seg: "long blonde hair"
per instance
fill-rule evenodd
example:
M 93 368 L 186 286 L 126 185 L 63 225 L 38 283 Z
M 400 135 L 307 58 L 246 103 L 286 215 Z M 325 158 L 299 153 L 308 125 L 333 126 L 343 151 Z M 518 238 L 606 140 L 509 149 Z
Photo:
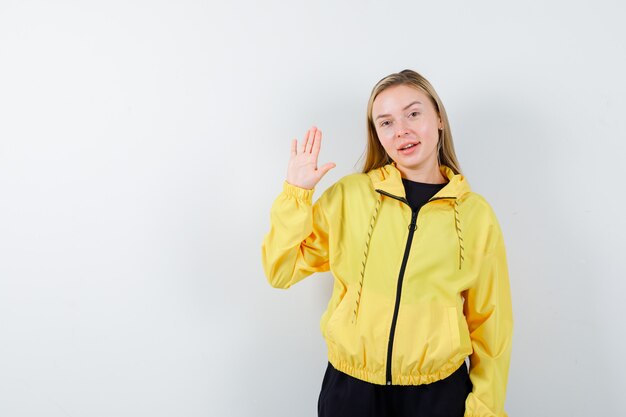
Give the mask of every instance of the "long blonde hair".
M 450 127 L 446 112 L 441 100 L 432 86 L 425 78 L 416 72 L 411 70 L 406 69 L 398 73 L 394 73 L 387 76 L 382 79 L 374 86 L 369 99 L 367 109 L 367 147 L 365 153 L 365 161 L 362 170 L 365 173 L 393 162 L 381 144 L 376 132 L 372 114 L 374 101 L 381 92 L 390 87 L 400 85 L 406 85 L 418 89 L 426 94 L 430 99 L 442 121 L 443 126 L 443 130 L 440 130 L 438 146 L 438 160 L 440 165 L 445 165 L 449 167 L 457 174 L 461 174 L 460 164 L 457 159 L 455 151 Z

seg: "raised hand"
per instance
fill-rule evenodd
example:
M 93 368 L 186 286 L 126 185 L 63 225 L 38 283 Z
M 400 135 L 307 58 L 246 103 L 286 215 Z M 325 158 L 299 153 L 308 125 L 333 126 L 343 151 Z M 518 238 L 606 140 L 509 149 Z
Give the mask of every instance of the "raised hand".
M 319 168 L 317 166 L 318 156 L 320 151 L 322 136 L 322 132 L 314 126 L 307 131 L 300 147 L 298 146 L 297 139 L 293 139 L 291 146 L 291 155 L 288 166 L 287 179 L 288 183 L 301 188 L 309 189 L 313 189 L 321 179 L 328 171 L 336 166 L 333 162 L 325 164 Z

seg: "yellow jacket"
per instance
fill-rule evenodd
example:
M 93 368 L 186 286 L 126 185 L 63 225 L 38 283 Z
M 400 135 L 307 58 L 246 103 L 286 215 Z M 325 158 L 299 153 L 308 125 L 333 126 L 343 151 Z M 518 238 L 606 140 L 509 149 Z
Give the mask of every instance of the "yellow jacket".
M 329 360 L 335 368 L 356 378 L 376 384 L 415 385 L 431 383 L 449 376 L 469 357 L 473 390 L 467 398 L 465 417 L 505 417 L 504 404 L 511 348 L 513 320 L 505 248 L 500 226 L 492 209 L 483 197 L 471 191 L 466 179 L 445 166 L 440 167 L 448 183 L 417 212 L 413 212 L 407 202 L 400 173 L 393 163 L 364 174 L 347 175 L 328 188 L 313 205 L 312 198 L 314 191 L 283 183 L 283 190 L 273 203 L 270 214 L 271 225 L 262 245 L 262 264 L 269 283 L 274 287 L 287 288 L 315 272 L 331 271 L 334 278 L 334 288 L 328 307 L 321 320 L 321 331 L 327 342 Z

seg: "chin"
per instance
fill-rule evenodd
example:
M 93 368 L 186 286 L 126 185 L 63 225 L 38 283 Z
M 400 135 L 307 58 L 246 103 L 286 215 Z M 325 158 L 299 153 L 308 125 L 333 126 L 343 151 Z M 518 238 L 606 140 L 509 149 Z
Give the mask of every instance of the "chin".
M 421 159 L 405 158 L 407 159 L 399 158 L 398 161 L 404 165 L 410 167 L 415 167 L 422 166 L 426 161 L 426 160 L 419 158 Z

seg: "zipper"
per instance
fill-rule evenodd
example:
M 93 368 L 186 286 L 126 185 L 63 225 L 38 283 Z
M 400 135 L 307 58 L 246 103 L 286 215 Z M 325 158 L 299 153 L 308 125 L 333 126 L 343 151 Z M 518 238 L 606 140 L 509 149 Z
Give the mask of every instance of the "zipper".
M 393 345 L 399 310 L 401 297 L 403 279 L 407 263 L 414 234 L 417 228 L 416 223 L 418 212 L 421 210 L 421 206 L 420 209 L 416 210 L 411 209 L 412 214 L 410 224 L 408 225 L 409 233 L 398 278 L 394 310 L 388 344 L 387 358 L 386 377 L 386 385 L 392 385 L 392 376 L 391 369 Z M 393 195 L 382 190 L 376 189 L 377 192 L 400 201 L 406 204 L 410 207 L 408 200 L 404 198 Z M 428 200 L 424 205 L 432 201 L 443 199 L 456 199 L 456 197 L 436 197 Z

